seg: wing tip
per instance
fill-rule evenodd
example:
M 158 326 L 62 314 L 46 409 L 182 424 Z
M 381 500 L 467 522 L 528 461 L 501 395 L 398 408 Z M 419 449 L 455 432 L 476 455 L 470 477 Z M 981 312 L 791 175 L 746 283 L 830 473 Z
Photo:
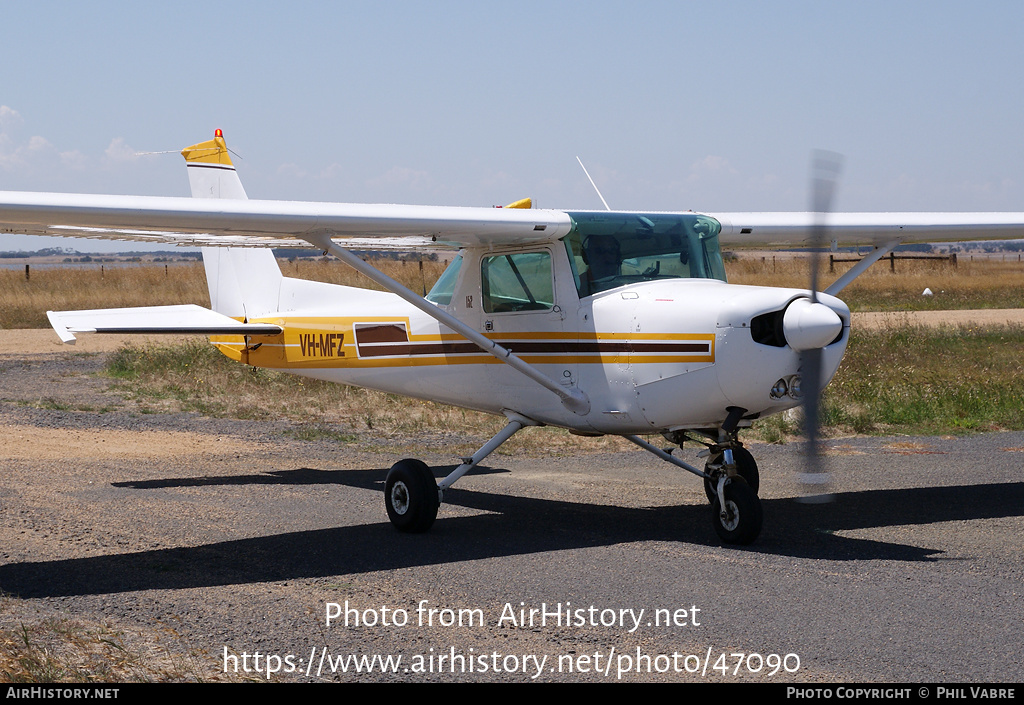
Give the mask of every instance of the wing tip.
M 64 344 L 73 345 L 76 343 L 76 337 L 60 321 L 58 312 L 51 311 L 47 311 L 47 318 L 57 335 Z

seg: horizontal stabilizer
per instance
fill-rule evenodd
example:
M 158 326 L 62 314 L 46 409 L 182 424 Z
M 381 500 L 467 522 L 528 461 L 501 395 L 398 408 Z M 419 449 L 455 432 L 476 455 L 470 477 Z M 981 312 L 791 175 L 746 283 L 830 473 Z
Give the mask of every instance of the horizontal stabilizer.
M 276 335 L 282 333 L 282 327 L 271 324 L 245 323 L 196 305 L 174 305 L 166 306 L 47 312 L 48 319 L 63 343 L 72 344 L 76 341 L 74 334 L 86 332 L 99 333 L 242 335 Z

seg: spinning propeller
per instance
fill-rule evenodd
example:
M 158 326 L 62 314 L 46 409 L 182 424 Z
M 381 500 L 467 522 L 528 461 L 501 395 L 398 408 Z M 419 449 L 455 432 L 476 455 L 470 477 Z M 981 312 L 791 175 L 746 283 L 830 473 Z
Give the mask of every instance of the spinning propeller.
M 811 503 L 830 502 L 833 498 L 829 491 L 830 476 L 822 464 L 819 444 L 820 404 L 823 387 L 822 378 L 822 347 L 817 346 L 801 351 L 802 394 L 804 401 L 804 428 L 806 440 L 806 468 L 800 475 L 802 494 L 800 501 Z M 809 312 L 813 312 L 818 304 L 818 280 L 821 252 L 828 242 L 826 222 L 827 215 L 830 210 L 842 161 L 841 156 L 833 152 L 815 151 L 812 160 L 811 206 L 814 222 L 811 230 L 810 293 Z

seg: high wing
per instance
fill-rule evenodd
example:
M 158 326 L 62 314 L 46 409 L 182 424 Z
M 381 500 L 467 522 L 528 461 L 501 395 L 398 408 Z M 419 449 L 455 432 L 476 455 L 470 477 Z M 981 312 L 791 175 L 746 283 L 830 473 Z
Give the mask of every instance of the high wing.
M 297 239 L 308 243 L 311 238 L 359 238 L 359 242 L 346 241 L 348 247 L 427 246 L 461 246 L 534 243 L 553 241 L 570 232 L 571 218 L 563 211 L 510 208 L 479 208 L 374 204 L 351 204 L 285 201 L 209 199 L 16 192 L 0 192 L 0 232 L 27 234 L 162 242 L 181 245 L 285 246 Z
M 343 239 L 345 247 L 379 249 L 533 244 L 553 241 L 569 233 L 573 224 L 567 212 L 559 210 L 330 203 L 318 202 L 178 198 L 21 192 L 0 192 L 0 232 L 102 239 L 153 241 L 179 245 L 277 246 L 302 245 L 327 237 Z M 942 212 L 862 213 L 846 212 L 825 215 L 830 238 L 840 244 L 877 244 L 898 240 L 904 243 L 1024 238 L 1024 212 Z M 819 214 L 807 212 L 706 213 L 722 223 L 721 240 L 725 245 L 806 245 Z
M 795 212 L 753 212 L 749 213 L 706 213 L 722 224 L 720 237 L 723 243 L 755 246 L 800 245 L 810 243 L 813 228 L 824 223 L 828 230 L 828 237 L 840 244 L 882 244 L 897 240 L 903 243 L 978 240 L 1000 240 L 1024 238 L 1024 212 L 841 212 L 831 213 Z

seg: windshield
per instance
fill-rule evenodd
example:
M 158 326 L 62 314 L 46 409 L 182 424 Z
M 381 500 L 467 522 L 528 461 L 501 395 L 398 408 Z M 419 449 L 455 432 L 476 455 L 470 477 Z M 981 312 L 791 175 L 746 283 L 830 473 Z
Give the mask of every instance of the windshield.
M 427 300 L 439 305 L 446 306 L 450 304 L 451 300 L 462 264 L 462 255 L 458 254 L 455 258 L 442 274 L 425 298 Z
M 718 239 L 721 226 L 714 218 L 691 213 L 673 214 L 660 213 L 570 212 L 574 229 L 564 239 L 581 298 L 598 292 L 641 281 L 669 278 L 697 278 L 726 280 Z

